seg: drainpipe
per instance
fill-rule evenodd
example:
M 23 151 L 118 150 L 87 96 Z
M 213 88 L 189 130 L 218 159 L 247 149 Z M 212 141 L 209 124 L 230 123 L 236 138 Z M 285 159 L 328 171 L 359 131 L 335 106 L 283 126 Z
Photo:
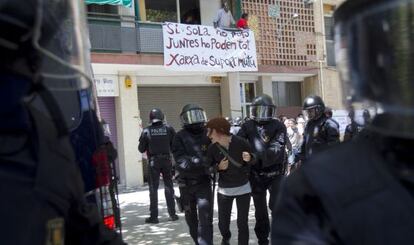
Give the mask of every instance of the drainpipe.
M 180 11 L 180 0 L 176 0 L 177 12 L 177 23 L 178 23 L 182 22 L 179 20 L 181 19 L 180 16 L 181 16 Z
M 319 77 L 319 81 L 320 93 L 323 100 L 325 99 L 324 96 L 324 81 L 323 66 L 324 62 L 323 60 L 319 60 L 318 62 L 319 64 L 319 68 L 320 72 Z
M 321 25 L 322 37 L 323 51 L 323 55 L 322 59 L 325 63 L 326 61 L 326 34 L 324 17 L 324 7 L 323 0 L 320 0 L 320 7 L 321 17 L 321 21 L 322 27 Z
M 327 55 L 326 54 L 326 34 L 325 30 L 324 11 L 324 7 L 323 0 L 319 0 L 320 4 L 321 26 L 322 36 L 322 41 L 323 49 L 322 58 L 319 62 L 320 76 L 320 87 L 321 95 L 322 99 L 326 99 L 324 97 L 324 81 L 323 68 L 326 62 Z

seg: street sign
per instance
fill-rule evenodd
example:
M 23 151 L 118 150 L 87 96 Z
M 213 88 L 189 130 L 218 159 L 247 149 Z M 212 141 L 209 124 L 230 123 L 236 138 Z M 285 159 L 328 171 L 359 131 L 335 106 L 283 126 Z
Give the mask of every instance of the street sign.
M 118 76 L 114 75 L 95 75 L 94 78 L 98 97 L 115 97 L 119 96 L 119 85 Z
M 270 4 L 268 8 L 268 16 L 271 17 L 275 18 L 280 16 L 280 7 L 278 3 L 274 3 L 276 4 Z

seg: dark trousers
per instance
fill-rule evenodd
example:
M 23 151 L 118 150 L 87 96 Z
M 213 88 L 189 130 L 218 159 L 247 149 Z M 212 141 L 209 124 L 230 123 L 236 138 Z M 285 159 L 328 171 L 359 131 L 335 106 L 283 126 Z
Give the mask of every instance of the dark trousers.
M 158 192 L 160 173 L 162 174 L 164 182 L 165 197 L 166 199 L 168 210 L 169 215 L 171 216 L 176 214 L 175 208 L 174 193 L 172 178 L 172 164 L 170 159 L 166 158 L 156 157 L 151 157 L 149 163 L 149 185 L 150 207 L 150 216 L 154 218 L 158 218 Z
M 180 187 L 180 193 L 182 201 L 184 208 L 186 221 L 188 226 L 189 226 L 190 234 L 195 243 L 201 245 L 209 245 L 213 244 L 213 236 L 212 213 L 212 191 L 211 186 L 209 182 L 205 183 L 183 187 Z
M 252 195 L 255 208 L 255 212 L 256 224 L 254 229 L 258 240 L 258 245 L 265 245 L 269 244 L 270 223 L 269 219 L 268 206 L 272 212 L 276 200 L 278 196 L 280 186 L 285 177 L 284 175 L 280 175 L 275 177 L 269 178 L 261 176 L 259 178 L 255 177 L 251 178 L 252 191 Z M 270 194 L 269 204 L 267 206 L 267 190 Z
M 230 227 L 231 217 L 231 212 L 234 198 L 235 200 L 236 198 L 237 212 L 238 241 L 238 245 L 247 245 L 249 241 L 249 235 L 248 218 L 251 198 L 250 193 L 244 195 L 236 196 L 228 196 L 218 193 L 218 202 L 219 224 L 218 222 L 220 232 L 224 240 L 229 241 L 231 237 Z

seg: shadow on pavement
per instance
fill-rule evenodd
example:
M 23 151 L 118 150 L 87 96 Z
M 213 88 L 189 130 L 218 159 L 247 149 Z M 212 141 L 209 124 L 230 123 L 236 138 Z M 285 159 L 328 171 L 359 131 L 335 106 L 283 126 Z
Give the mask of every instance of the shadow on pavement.
M 123 237 L 126 242 L 131 245 L 140 244 L 175 244 L 186 245 L 194 244 L 189 234 L 187 225 L 183 213 L 177 213 L 180 219 L 173 222 L 168 220 L 168 215 L 163 186 L 160 186 L 158 193 L 159 203 L 159 224 L 145 224 L 145 218 L 149 217 L 149 193 L 147 187 L 137 189 L 132 192 L 120 194 L 121 218 L 123 226 Z M 253 201 L 251 199 L 251 206 L 249 214 L 250 239 L 249 244 L 257 244 L 257 240 L 254 231 L 255 222 Z M 232 235 L 231 244 L 237 244 L 237 226 L 236 222 L 237 209 L 234 201 L 232 210 L 231 225 L 231 229 Z M 214 232 L 214 244 L 220 244 L 221 240 L 221 236 L 218 227 L 218 222 L 217 203 L 215 203 L 213 224 Z M 179 194 L 178 188 L 175 188 L 175 192 Z

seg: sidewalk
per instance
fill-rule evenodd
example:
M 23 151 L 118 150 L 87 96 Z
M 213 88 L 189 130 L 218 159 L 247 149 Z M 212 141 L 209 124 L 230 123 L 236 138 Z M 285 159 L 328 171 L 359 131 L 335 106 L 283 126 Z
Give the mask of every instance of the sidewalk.
M 164 189 L 160 182 L 160 187 L 158 192 L 159 204 L 159 224 L 145 224 L 144 220 L 149 216 L 149 196 L 148 187 L 145 187 L 133 190 L 127 190 L 119 196 L 120 200 L 121 212 L 123 227 L 123 238 L 127 243 L 132 245 L 139 244 L 148 244 L 189 245 L 194 244 L 188 232 L 188 228 L 183 213 L 177 213 L 180 219 L 174 222 L 168 221 L 168 214 L 164 194 Z M 257 240 L 254 231 L 255 222 L 253 200 L 251 200 L 251 206 L 249 216 L 250 238 L 249 244 L 257 244 Z M 237 244 L 237 228 L 236 219 L 237 211 L 235 201 L 233 202 L 231 229 L 232 235 L 231 244 Z M 214 234 L 214 244 L 221 244 L 221 236 L 218 227 L 218 222 L 217 203 L 215 203 L 214 210 L 214 218 L 213 222 Z M 175 188 L 175 192 L 179 194 L 178 188 Z

